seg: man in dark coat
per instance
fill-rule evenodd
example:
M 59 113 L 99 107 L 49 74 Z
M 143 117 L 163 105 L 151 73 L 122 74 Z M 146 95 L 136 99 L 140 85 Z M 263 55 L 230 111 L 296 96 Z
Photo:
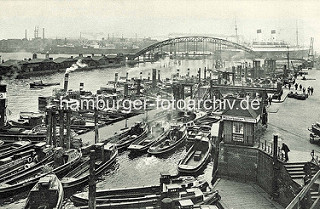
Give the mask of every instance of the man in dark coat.
M 281 150 L 283 150 L 285 154 L 285 161 L 286 163 L 289 159 L 288 156 L 288 152 L 290 152 L 290 150 L 286 144 L 284 143 L 282 143 L 282 147 Z
M 299 89 L 298 88 L 298 83 L 295 83 L 295 90 Z

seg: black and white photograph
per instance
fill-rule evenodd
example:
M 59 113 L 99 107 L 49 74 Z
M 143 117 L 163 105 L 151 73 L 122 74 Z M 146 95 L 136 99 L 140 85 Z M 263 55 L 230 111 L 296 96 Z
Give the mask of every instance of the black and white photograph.
M 320 1 L 313 0 L 28 0 L 0 0 L 0 209 L 218 209 L 320 209 L 320 23 Z

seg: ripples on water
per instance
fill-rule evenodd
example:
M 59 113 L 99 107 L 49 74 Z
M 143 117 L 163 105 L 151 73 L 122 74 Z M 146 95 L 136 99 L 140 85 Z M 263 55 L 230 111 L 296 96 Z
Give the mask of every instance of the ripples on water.
M 146 154 L 139 156 L 131 156 L 129 151 L 125 151 L 119 155 L 113 168 L 106 171 L 105 175 L 102 176 L 97 184 L 97 189 L 116 188 L 123 187 L 149 185 L 159 184 L 160 172 L 164 171 L 173 173 L 177 173 L 177 165 L 186 152 L 185 147 L 181 147 L 175 152 L 164 158 L 160 158 Z M 196 75 L 198 68 L 212 67 L 212 60 L 197 60 L 181 61 L 181 65 L 176 61 L 170 60 L 167 58 L 158 62 L 152 64 L 150 63 L 140 64 L 134 67 L 109 68 L 86 71 L 76 71 L 71 73 L 69 79 L 69 89 L 79 90 L 79 82 L 84 82 L 84 86 L 85 90 L 96 92 L 100 87 L 106 85 L 108 81 L 113 80 L 115 72 L 119 72 L 119 76 L 125 76 L 127 71 L 130 77 L 138 77 L 141 71 L 143 73 L 143 77 L 147 78 L 153 67 L 161 71 L 161 79 L 170 78 L 173 73 L 176 73 L 176 69 L 180 69 L 180 75 L 185 75 L 189 67 L 191 75 Z M 54 88 L 63 88 L 63 83 L 64 73 L 55 73 L 55 74 L 43 76 L 36 78 L 13 80 L 5 80 L 1 83 L 7 84 L 8 109 L 12 112 L 8 116 L 9 120 L 18 118 L 20 111 L 37 111 L 38 107 L 38 96 L 51 96 Z M 40 79 L 46 82 L 60 82 L 60 86 L 51 87 L 33 90 L 29 88 L 29 83 Z M 27 193 L 23 193 L 13 199 L 14 203 L 2 205 L 1 207 L 8 208 L 19 208 L 23 207 Z M 210 162 L 205 170 L 200 175 L 210 182 L 211 181 L 212 163 Z M 73 208 L 72 202 L 68 199 L 65 199 L 65 208 Z M 21 54 L 15 59 L 22 59 L 25 57 L 31 57 L 31 55 L 25 54 Z M 55 55 L 52 57 L 66 57 L 71 55 Z M 89 188 L 85 187 L 82 191 L 85 191 Z M 7 55 L 2 58 L 8 59 Z

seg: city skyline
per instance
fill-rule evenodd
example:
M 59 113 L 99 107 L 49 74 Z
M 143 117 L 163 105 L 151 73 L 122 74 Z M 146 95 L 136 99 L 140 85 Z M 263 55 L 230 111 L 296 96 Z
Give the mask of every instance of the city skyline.
M 292 45 L 296 44 L 296 29 L 299 29 L 299 45 L 309 46 L 310 36 L 315 38 L 314 46 L 315 50 L 319 50 L 320 28 L 317 23 L 319 16 L 317 9 L 320 4 L 316 1 L 268 1 L 234 1 L 230 0 L 224 1 L 194 1 L 190 0 L 180 1 L 147 1 L 143 0 L 131 1 L 126 0 L 120 1 L 85 1 L 38 0 L 34 1 L 1 1 L 0 14 L 1 29 L 0 34 L 0 39 L 24 38 L 25 30 L 28 29 L 28 38 L 34 37 L 34 27 L 39 25 L 39 36 L 42 37 L 42 28 L 45 28 L 45 38 L 78 38 L 81 32 L 84 38 L 92 39 L 94 35 L 100 38 L 110 36 L 130 38 L 139 37 L 166 38 L 170 34 L 208 34 L 235 35 L 235 23 L 236 21 L 238 35 L 245 37 L 247 43 L 257 38 L 256 30 L 261 28 L 264 36 L 267 40 L 271 30 L 276 30 L 279 40 L 289 41 Z

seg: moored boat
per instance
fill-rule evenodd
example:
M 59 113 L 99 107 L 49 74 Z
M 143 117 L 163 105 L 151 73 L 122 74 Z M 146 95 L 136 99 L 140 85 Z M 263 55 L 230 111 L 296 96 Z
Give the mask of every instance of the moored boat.
M 160 138 L 152 145 L 150 147 L 148 150 L 148 153 L 155 155 L 162 154 L 170 151 L 173 150 L 185 140 L 187 136 L 186 131 L 186 127 L 184 126 L 172 126 L 167 134 Z
M 87 182 L 88 180 L 90 164 L 90 160 L 87 156 L 80 165 L 76 167 L 63 177 L 61 180 L 64 189 L 72 189 L 77 188 Z M 96 155 L 95 170 L 96 177 L 102 174 L 113 162 L 115 162 L 118 151 L 115 147 L 116 146 L 111 146 L 105 145 L 102 143 L 98 143 L 94 145 L 95 147 L 96 153 L 99 153 Z
M 28 196 L 26 204 L 24 208 L 27 209 L 37 209 L 41 208 L 52 209 L 61 209 L 63 204 L 64 191 L 61 183 L 57 176 L 53 174 L 49 174 L 39 179 L 38 183 L 32 188 Z
M 147 124 L 143 122 L 138 122 L 140 123 L 137 123 L 129 129 L 125 136 L 121 138 L 122 137 L 116 137 L 109 140 L 107 140 L 109 145 L 115 145 L 118 150 L 128 147 L 131 143 L 135 141 L 145 137 L 147 135 L 149 128 Z
M 175 187 L 179 191 L 184 190 L 188 188 L 200 188 L 202 191 L 208 187 L 208 183 L 205 181 L 198 180 L 191 176 L 183 177 L 172 176 L 169 174 L 162 174 L 160 180 L 160 185 L 154 185 L 138 187 L 118 188 L 119 189 L 114 188 L 105 190 L 96 191 L 96 201 L 97 205 L 108 205 L 108 207 L 127 208 L 135 206 L 140 206 L 142 207 L 151 206 L 159 203 L 159 199 L 161 198 L 161 193 L 166 192 L 167 188 L 171 188 Z M 80 192 L 82 193 L 74 194 L 71 198 L 72 202 L 77 206 L 83 206 L 88 205 L 88 192 Z
M 52 86 L 59 85 L 61 84 L 57 82 L 49 83 L 43 83 L 43 81 L 41 80 L 39 81 L 35 81 L 29 84 L 30 86 L 30 88 L 36 88 L 47 87 Z
M 31 169 L 18 175 L 15 175 L 11 178 L 4 181 L 0 183 L 0 196 L 3 197 L 11 196 L 22 192 L 31 187 L 35 185 L 40 178 L 52 172 L 58 176 L 62 176 L 75 166 L 79 162 L 81 157 L 81 153 L 76 150 L 72 149 L 64 151 L 62 148 L 56 148 L 55 153 L 54 160 L 47 163 L 38 167 Z
M 9 143 L 1 146 L 0 149 L 0 159 L 2 159 L 10 156 L 14 154 L 28 149 L 33 147 L 31 141 L 16 141 L 18 142 Z
M 147 151 L 148 148 L 160 138 L 167 134 L 169 130 L 165 130 L 160 124 L 157 124 L 157 125 L 150 128 L 150 132 L 149 133 L 146 137 L 142 137 L 139 139 L 133 142 L 128 148 L 128 150 L 130 150 L 134 152 L 140 152 Z
M 193 173 L 197 172 L 203 168 L 203 167 L 209 159 L 212 148 L 211 141 L 210 143 L 209 138 L 206 137 L 201 134 L 200 134 L 194 139 L 196 139 L 195 143 L 191 146 L 184 158 L 179 162 L 178 168 L 179 172 L 186 173 Z

